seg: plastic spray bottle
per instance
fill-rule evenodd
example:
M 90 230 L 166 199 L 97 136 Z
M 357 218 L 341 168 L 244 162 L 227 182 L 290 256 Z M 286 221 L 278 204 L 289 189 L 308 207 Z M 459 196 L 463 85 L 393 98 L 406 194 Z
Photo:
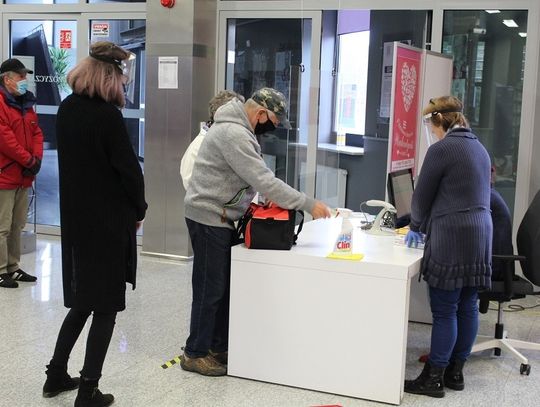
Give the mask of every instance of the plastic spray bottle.
M 349 216 L 352 211 L 345 209 L 339 209 L 338 213 L 342 218 L 342 223 L 340 233 L 339 233 L 334 246 L 333 252 L 326 257 L 337 259 L 359 260 L 363 258 L 363 254 L 354 254 L 352 250 L 353 248 L 353 226 L 349 219 Z

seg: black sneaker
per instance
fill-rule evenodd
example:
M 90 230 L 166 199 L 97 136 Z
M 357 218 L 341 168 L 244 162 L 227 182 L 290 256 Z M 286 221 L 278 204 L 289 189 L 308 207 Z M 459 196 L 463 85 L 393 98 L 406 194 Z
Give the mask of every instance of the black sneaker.
M 33 282 L 37 281 L 37 277 L 31 275 L 20 269 L 17 270 L 11 273 L 9 273 L 12 279 L 16 281 L 29 282 Z
M 18 283 L 7 273 L 3 273 L 5 274 L 0 274 L 0 287 L 7 288 L 18 288 Z

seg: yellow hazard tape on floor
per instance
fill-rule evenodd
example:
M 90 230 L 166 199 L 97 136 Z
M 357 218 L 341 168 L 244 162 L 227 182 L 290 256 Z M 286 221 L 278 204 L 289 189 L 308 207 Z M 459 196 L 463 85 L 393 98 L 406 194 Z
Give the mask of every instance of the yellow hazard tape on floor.
M 166 369 L 171 367 L 176 364 L 179 364 L 181 360 L 181 358 L 180 356 L 176 356 L 176 357 L 166 362 L 162 365 L 161 366 L 162 369 Z

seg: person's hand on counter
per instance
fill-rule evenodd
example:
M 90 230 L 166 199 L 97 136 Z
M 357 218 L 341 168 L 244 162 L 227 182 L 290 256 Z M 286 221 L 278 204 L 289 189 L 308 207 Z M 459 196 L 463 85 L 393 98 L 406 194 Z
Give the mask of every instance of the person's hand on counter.
M 329 218 L 331 215 L 330 209 L 327 205 L 320 201 L 316 201 L 311 211 L 311 215 L 313 219 L 324 218 Z
M 422 233 L 409 230 L 404 240 L 408 248 L 409 247 L 413 247 L 417 248 L 419 243 L 423 243 L 423 237 Z

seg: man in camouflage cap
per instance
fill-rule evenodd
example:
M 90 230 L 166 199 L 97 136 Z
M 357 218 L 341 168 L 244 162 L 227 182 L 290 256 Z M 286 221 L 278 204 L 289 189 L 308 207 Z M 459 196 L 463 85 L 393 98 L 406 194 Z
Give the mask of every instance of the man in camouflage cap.
M 193 250 L 192 288 L 193 292 L 190 332 L 181 361 L 181 367 L 186 370 L 209 376 L 226 375 L 229 319 L 228 311 L 229 297 L 231 247 L 235 241 L 234 223 L 244 214 L 257 191 L 283 208 L 305 210 L 315 218 L 330 217 L 330 212 L 326 205 L 296 190 L 275 176 L 262 159 L 260 146 L 256 136 L 272 131 L 281 123 L 285 128 L 291 128 L 287 118 L 287 104 L 284 95 L 272 88 L 264 88 L 257 91 L 244 103 L 235 98 L 219 108 L 214 115 L 214 123 L 205 136 L 194 164 L 192 176 L 188 185 L 185 200 L 185 215 Z
M 267 88 L 265 87 L 253 93 L 251 99 L 260 105 L 274 113 L 279 120 L 283 127 L 287 129 L 291 129 L 290 123 L 287 117 L 288 116 L 287 107 L 287 102 L 284 95 L 280 92 L 272 88 Z

